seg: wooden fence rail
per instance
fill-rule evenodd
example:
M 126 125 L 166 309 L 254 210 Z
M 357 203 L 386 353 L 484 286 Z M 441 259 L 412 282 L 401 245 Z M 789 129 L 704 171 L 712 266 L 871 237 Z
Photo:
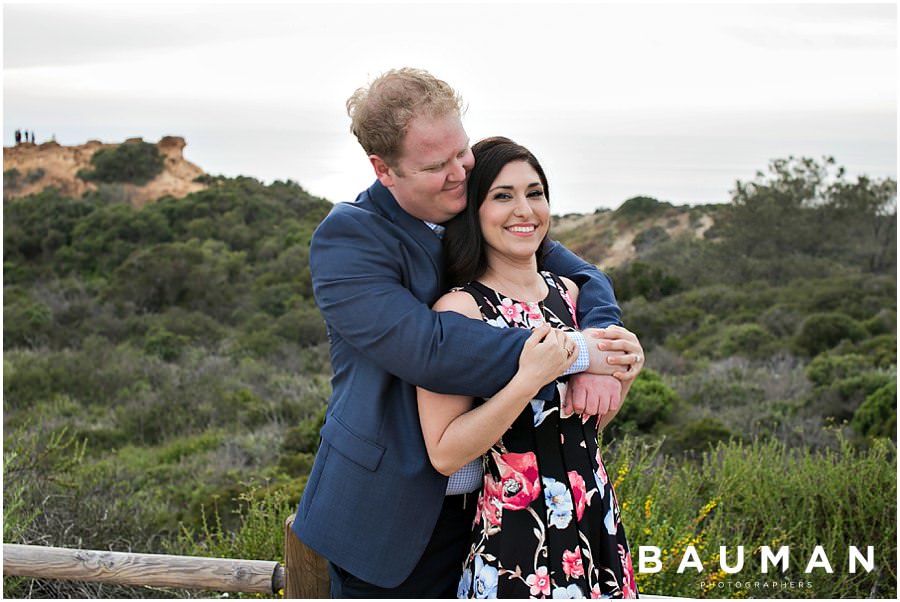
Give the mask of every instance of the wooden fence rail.
M 271 594 L 283 589 L 284 570 L 280 563 L 254 560 L 241 560 L 153 554 L 142 554 L 9 544 L 3 544 L 3 573 L 8 576 L 22 576 L 81 581 L 94 581 L 136 586 L 172 587 L 230 592 L 261 593 Z
M 282 595 L 287 598 L 329 598 L 327 562 L 299 541 L 291 530 L 293 516 L 285 521 L 285 564 L 269 561 L 115 552 L 3 543 L 3 575 L 9 576 L 33 577 L 65 580 L 102 582 L 135 586 L 170 587 L 228 592 L 256 593 Z

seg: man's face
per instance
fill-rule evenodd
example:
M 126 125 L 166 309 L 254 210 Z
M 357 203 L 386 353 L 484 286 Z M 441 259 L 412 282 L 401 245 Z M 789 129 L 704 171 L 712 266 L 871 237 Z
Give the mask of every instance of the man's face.
M 375 155 L 370 157 L 379 180 L 390 189 L 400 206 L 412 216 L 434 223 L 443 223 L 461 212 L 466 207 L 466 182 L 468 174 L 474 164 L 474 158 L 469 145 L 469 140 L 458 115 L 452 114 L 440 117 L 416 117 L 410 124 L 401 147 L 401 157 L 390 167 Z

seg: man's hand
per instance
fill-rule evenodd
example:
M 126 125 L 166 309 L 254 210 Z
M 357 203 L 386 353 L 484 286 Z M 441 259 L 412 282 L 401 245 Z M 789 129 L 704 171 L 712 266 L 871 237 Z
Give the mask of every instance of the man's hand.
M 626 393 L 644 366 L 644 352 L 636 335 L 624 328 L 614 325 L 601 329 L 589 329 L 591 332 L 585 331 L 590 337 L 596 337 L 600 339 L 596 346 L 602 351 L 609 352 L 615 351 L 620 354 L 608 358 L 607 362 L 618 369 L 612 374 L 624 384 Z
M 622 383 L 612 376 L 587 373 L 578 373 L 570 376 L 566 390 L 566 398 L 563 402 L 563 414 L 567 415 L 572 413 L 602 416 L 610 412 L 618 411 L 622 401 Z
M 624 352 L 616 349 L 605 349 L 599 344 L 606 335 L 604 329 L 589 328 L 582 331 L 588 350 L 588 358 L 589 364 L 586 372 L 598 375 L 611 375 L 626 368 L 621 364 L 617 365 L 608 360 L 616 356 L 624 356 Z

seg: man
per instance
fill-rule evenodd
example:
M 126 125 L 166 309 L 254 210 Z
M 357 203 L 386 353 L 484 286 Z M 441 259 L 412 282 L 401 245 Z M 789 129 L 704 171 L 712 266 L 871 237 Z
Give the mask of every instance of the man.
M 368 155 L 378 180 L 352 203 L 338 204 L 316 230 L 311 243 L 310 260 L 315 297 L 328 327 L 333 369 L 332 394 L 321 436 L 321 445 L 297 512 L 294 531 L 303 542 L 329 560 L 333 597 L 454 597 L 474 512 L 474 500 L 465 494 L 448 494 L 448 479 L 430 466 L 418 420 L 415 385 L 443 393 L 490 397 L 512 378 L 527 332 L 519 329 L 498 329 L 453 313 L 434 313 L 429 306 L 444 292 L 440 225 L 465 208 L 467 175 L 474 161 L 461 120 L 462 101 L 448 84 L 421 70 L 401 69 L 388 72 L 354 94 L 347 103 L 353 131 Z M 544 259 L 545 268 L 573 279 L 579 286 L 579 323 L 591 326 L 618 324 L 620 315 L 608 277 L 554 243 Z M 602 413 L 618 403 L 619 384 L 611 376 L 574 375 L 571 402 L 575 410 Z M 590 353 L 581 337 L 579 357 L 582 371 Z M 552 385 L 541 393 L 552 395 Z

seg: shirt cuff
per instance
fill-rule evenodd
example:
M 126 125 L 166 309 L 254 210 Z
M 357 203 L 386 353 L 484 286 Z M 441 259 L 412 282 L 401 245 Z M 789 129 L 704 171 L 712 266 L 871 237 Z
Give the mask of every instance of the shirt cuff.
M 588 369 L 590 362 L 588 346 L 584 336 L 581 332 L 573 331 L 567 331 L 564 333 L 577 344 L 579 352 L 576 360 L 562 375 L 569 375 L 586 371 Z

